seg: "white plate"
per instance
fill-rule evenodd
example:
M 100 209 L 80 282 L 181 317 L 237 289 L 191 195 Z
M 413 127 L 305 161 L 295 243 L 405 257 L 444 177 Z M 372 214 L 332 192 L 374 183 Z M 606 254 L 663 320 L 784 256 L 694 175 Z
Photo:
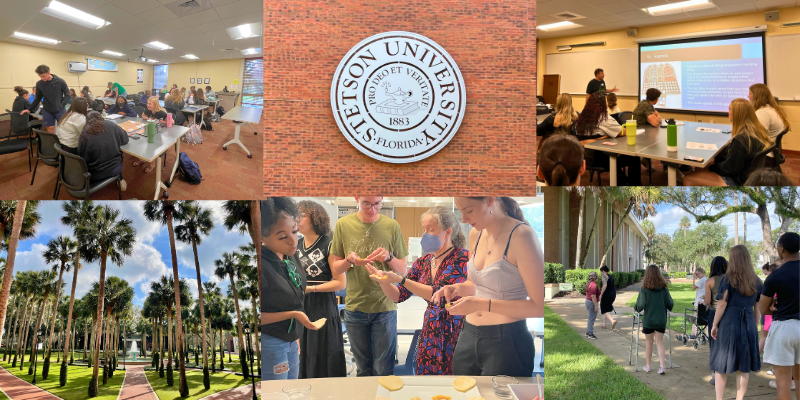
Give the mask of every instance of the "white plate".
M 408 400 L 414 397 L 418 397 L 423 400 L 429 400 L 436 395 L 444 395 L 449 396 L 454 400 L 466 400 L 473 397 L 481 396 L 479 391 L 477 385 L 465 393 L 456 390 L 453 386 L 453 382 L 458 376 L 438 377 L 405 376 L 400 377 L 403 381 L 404 385 L 402 389 L 395 391 L 390 391 L 379 384 L 376 396 L 381 396 L 396 400 Z
M 535 397 L 539 395 L 539 391 L 536 384 L 510 384 L 509 387 L 513 395 L 515 400 L 531 400 Z M 542 389 L 542 393 L 544 392 Z

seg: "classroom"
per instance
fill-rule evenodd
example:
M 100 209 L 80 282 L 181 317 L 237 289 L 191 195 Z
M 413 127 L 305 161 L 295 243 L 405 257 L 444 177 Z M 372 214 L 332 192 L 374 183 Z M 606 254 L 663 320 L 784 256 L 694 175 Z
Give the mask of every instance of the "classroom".
M 800 8 L 791 0 L 722 0 L 677 2 L 593 0 L 589 1 L 537 2 L 537 99 L 538 179 L 540 185 L 590 185 L 721 186 L 762 185 L 779 186 L 800 184 L 800 137 L 796 133 L 800 124 L 800 79 L 796 79 L 800 44 Z M 584 150 L 584 159 L 565 157 L 570 152 L 554 151 L 555 147 L 574 146 L 572 154 L 578 153 L 578 141 Z M 557 132 L 571 132 L 578 140 L 569 141 Z M 556 136 L 548 147 L 545 139 Z
M 262 2 L 258 0 L 202 1 L 189 8 L 183 0 L 173 2 L 149 0 L 102 2 L 79 0 L 32 2 L 12 1 L 15 13 L 0 14 L 0 197 L 18 199 L 210 199 L 253 198 L 259 195 L 263 149 Z M 44 88 L 38 98 L 35 93 L 37 87 Z M 107 129 L 116 134 L 103 136 Z

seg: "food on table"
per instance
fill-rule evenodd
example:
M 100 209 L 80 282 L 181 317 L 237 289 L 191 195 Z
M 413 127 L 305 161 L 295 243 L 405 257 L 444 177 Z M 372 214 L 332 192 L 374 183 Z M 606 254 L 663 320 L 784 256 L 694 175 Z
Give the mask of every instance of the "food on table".
M 468 399 L 466 400 L 486 400 L 482 397 L 473 397 Z
M 415 397 L 410 400 L 423 400 L 419 397 Z
M 327 318 L 322 318 L 318 320 L 313 322 L 312 324 L 318 329 L 325 325 Z
M 449 396 L 443 395 L 436 395 L 432 397 L 432 400 L 449 400 L 453 399 Z
M 476 386 L 477 382 L 474 378 L 462 376 L 455 379 L 453 383 L 453 387 L 457 390 L 461 392 L 466 392 Z
M 379 378 L 379 384 L 385 388 L 391 391 L 395 391 L 399 390 L 403 387 L 403 383 L 402 379 L 393 375 L 382 377 Z

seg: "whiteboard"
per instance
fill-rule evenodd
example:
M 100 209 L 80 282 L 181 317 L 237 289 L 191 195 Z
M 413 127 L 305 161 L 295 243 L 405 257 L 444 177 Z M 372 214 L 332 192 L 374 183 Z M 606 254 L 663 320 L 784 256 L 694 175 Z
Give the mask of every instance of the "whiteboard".
M 800 95 L 800 53 L 800 34 L 793 35 L 767 36 L 766 40 L 767 60 L 767 84 L 774 96 L 778 97 L 780 101 L 789 100 L 794 100 L 795 96 Z
M 561 93 L 585 94 L 589 81 L 594 78 L 594 70 L 601 67 L 604 71 L 607 90 L 612 89 L 615 85 L 620 90 L 616 95 L 638 97 L 639 71 L 638 47 L 608 50 L 555 53 L 546 55 L 546 74 L 561 74 Z

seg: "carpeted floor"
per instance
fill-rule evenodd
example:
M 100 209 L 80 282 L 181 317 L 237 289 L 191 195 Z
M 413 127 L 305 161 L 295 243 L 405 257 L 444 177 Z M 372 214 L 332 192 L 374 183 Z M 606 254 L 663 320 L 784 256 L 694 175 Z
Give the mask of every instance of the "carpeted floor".
M 233 138 L 235 125 L 231 120 L 221 120 L 213 125 L 213 131 L 203 131 L 204 143 L 192 146 L 182 141 L 179 151 L 184 152 L 199 165 L 204 181 L 198 185 L 191 185 L 181 180 L 177 172 L 171 187 L 168 191 L 170 199 L 214 200 L 251 199 L 260 198 L 262 188 L 263 130 L 261 124 L 254 125 L 259 135 L 254 135 L 252 130 L 245 125 L 241 129 L 240 139 L 254 157 L 247 158 L 246 153 L 237 145 L 229 146 L 227 150 L 222 150 L 222 144 Z M 51 199 L 57 178 L 56 168 L 47 166 L 40 162 L 34 184 L 30 185 L 32 174 L 28 168 L 28 156 L 26 151 L 12 154 L 0 155 L 0 199 Z M 145 175 L 143 166 L 133 167 L 135 158 L 129 155 L 125 155 L 123 175 L 127 183 L 127 190 L 121 194 L 123 199 L 153 199 L 155 192 L 155 171 Z M 109 185 L 91 197 L 93 199 L 118 199 L 116 185 Z M 176 159 L 175 151 L 171 149 L 167 152 L 165 167 L 162 171 L 162 181 L 167 180 Z M 0 121 L 0 137 L 4 137 L 9 130 L 9 121 Z M 63 188 L 58 199 L 68 199 L 72 198 Z M 35 163 L 35 149 L 32 163 Z

